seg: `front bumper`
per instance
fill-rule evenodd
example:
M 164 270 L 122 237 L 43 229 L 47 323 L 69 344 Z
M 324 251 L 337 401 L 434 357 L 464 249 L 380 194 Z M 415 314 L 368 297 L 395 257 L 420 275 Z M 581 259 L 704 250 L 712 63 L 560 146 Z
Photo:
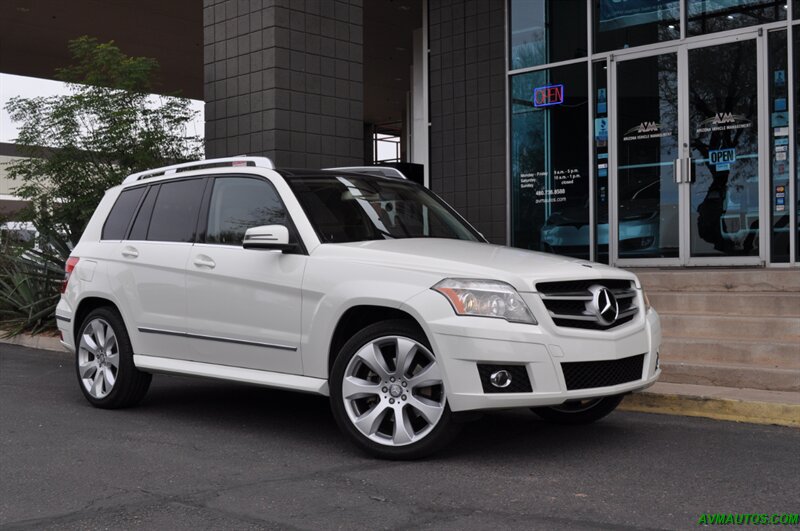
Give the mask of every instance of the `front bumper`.
M 453 411 L 559 405 L 567 401 L 621 394 L 646 388 L 655 383 L 661 372 L 656 363 L 661 340 L 660 319 L 654 310 L 639 313 L 632 321 L 606 331 L 555 327 L 538 295 L 530 293 L 521 294 L 539 321 L 538 325 L 511 323 L 504 320 L 479 317 L 455 316 L 449 307 L 441 308 L 438 293 L 432 291 L 415 296 L 407 305 L 426 308 L 432 315 L 422 321 L 442 369 L 448 401 Z M 568 390 L 561 365 L 566 362 L 586 362 L 616 360 L 644 354 L 641 378 L 620 384 L 586 389 Z M 479 375 L 478 364 L 524 366 L 531 384 L 531 392 L 485 392 Z M 645 307 L 639 292 L 639 308 Z

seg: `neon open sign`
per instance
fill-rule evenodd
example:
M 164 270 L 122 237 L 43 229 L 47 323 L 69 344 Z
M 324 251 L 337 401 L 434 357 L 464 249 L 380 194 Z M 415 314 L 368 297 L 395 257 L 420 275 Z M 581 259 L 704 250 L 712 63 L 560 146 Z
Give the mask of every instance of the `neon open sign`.
M 562 83 L 557 85 L 553 85 L 538 87 L 534 89 L 534 97 L 533 99 L 535 107 L 543 107 L 562 104 L 564 100 L 564 87 Z

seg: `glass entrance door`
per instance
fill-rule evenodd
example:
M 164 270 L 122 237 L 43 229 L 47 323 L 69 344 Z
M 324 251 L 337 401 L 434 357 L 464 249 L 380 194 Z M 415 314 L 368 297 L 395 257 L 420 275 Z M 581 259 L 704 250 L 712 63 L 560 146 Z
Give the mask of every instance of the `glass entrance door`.
M 690 184 L 689 216 L 689 262 L 697 263 L 713 257 L 738 258 L 727 262 L 757 261 L 760 253 L 759 236 L 760 208 L 759 119 L 759 80 L 757 39 L 751 38 L 688 50 L 688 121 L 690 152 L 689 171 L 685 178 Z
M 680 139 L 678 52 L 672 52 L 640 57 L 615 62 L 616 84 L 611 96 L 615 95 L 616 106 L 614 134 L 615 144 L 612 148 L 612 161 L 616 162 L 616 171 L 612 173 L 612 221 L 612 252 L 620 260 L 654 261 L 660 263 L 676 263 L 679 258 L 680 225 L 679 192 L 674 161 L 681 156 Z
M 612 159 L 610 245 L 613 262 L 622 265 L 715 265 L 759 263 L 761 252 L 759 225 L 764 170 L 761 166 L 759 128 L 761 81 L 759 38 L 754 34 L 731 38 L 616 57 L 612 63 Z

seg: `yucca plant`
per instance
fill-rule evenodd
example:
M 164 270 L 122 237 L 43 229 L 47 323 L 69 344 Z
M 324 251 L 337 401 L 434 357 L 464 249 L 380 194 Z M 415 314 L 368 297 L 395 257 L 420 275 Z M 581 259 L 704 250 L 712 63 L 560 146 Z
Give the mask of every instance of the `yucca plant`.
M 21 246 L 9 246 L 0 258 L 0 327 L 8 337 L 25 332 L 35 334 L 55 329 L 55 308 L 59 299 L 61 282 L 64 276 L 64 266 L 70 250 L 67 240 L 56 232 L 41 235 L 39 248 L 28 248 Z

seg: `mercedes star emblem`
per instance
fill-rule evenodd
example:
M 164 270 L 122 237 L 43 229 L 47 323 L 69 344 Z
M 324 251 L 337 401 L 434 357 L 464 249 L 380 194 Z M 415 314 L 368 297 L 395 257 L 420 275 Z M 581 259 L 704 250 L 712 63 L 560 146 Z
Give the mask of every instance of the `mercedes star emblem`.
M 612 324 L 617 320 L 619 312 L 619 306 L 617 300 L 608 288 L 600 285 L 594 285 L 589 288 L 592 298 L 590 311 L 592 311 L 602 325 L 608 326 Z

